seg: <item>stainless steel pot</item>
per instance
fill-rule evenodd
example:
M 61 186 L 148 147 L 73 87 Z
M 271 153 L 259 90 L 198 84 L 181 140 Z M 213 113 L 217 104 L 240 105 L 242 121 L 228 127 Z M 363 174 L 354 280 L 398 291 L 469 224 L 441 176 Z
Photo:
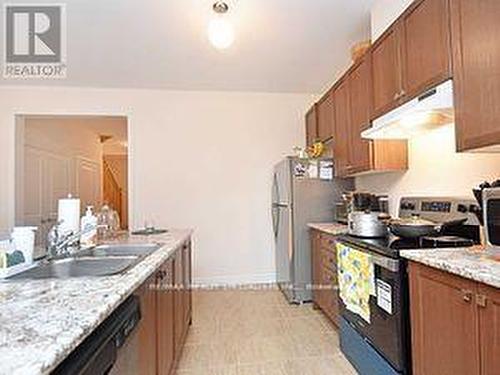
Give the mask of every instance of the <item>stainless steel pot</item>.
M 349 212 L 348 219 L 348 233 L 353 236 L 367 238 L 375 238 L 386 237 L 388 234 L 388 228 L 385 219 L 387 219 L 387 215 L 383 213 L 379 212 L 357 211 Z

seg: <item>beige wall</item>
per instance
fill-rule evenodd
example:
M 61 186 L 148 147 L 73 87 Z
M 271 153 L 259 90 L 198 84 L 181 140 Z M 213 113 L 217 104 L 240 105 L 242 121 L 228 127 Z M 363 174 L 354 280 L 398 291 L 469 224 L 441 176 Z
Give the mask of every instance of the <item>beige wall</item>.
M 373 5 L 371 11 L 371 33 L 372 41 L 375 41 L 399 16 L 414 0 L 376 0 Z
M 356 178 L 356 186 L 358 190 L 389 194 L 391 198 L 390 206 L 392 214 L 396 214 L 399 198 L 404 195 L 429 195 L 434 196 L 438 195 L 465 196 L 472 197 L 471 189 L 484 180 L 491 180 L 500 178 L 500 154 L 488 154 L 456 153 L 455 148 L 455 140 L 454 125 L 451 124 L 427 133 L 409 141 L 409 170 L 404 173 L 390 173 L 360 177 Z
M 132 226 L 142 226 L 145 218 L 154 218 L 158 227 L 191 227 L 195 229 L 194 274 L 199 281 L 220 281 L 239 282 L 272 280 L 274 276 L 274 258 L 270 211 L 270 188 L 272 165 L 290 152 L 293 146 L 304 142 L 303 114 L 312 100 L 311 95 L 207 92 L 183 92 L 144 90 L 115 90 L 67 88 L 0 88 L 0 172 L 3 182 L 0 186 L 0 228 L 11 226 L 14 218 L 14 114 L 100 114 L 125 115 L 129 117 L 130 191 Z

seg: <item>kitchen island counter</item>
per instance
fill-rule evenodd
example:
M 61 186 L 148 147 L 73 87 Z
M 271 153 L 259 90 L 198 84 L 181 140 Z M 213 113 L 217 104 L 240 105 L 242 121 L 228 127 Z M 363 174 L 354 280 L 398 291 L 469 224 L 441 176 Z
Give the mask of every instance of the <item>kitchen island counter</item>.
M 494 260 L 491 253 L 479 247 L 471 248 L 436 249 L 414 250 L 404 250 L 400 251 L 401 256 L 409 260 L 451 273 L 465 278 L 480 282 L 493 287 L 500 288 L 500 261 Z
M 86 277 L 59 279 L 5 281 L 0 283 L 0 374 L 24 374 L 28 375 L 48 374 L 61 362 L 130 295 L 174 253 L 192 234 L 192 230 L 171 230 L 165 234 L 150 236 L 134 236 L 124 235 L 113 242 L 120 243 L 161 243 L 162 247 L 145 258 L 134 267 L 122 274 L 102 277 Z

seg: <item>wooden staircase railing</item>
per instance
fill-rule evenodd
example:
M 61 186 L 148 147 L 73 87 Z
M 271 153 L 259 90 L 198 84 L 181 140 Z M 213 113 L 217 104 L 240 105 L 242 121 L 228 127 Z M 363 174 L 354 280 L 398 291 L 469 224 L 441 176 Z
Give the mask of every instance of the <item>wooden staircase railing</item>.
M 103 160 L 103 196 L 104 202 L 108 204 L 111 208 L 115 209 L 118 213 L 120 218 L 120 222 L 122 226 L 126 221 L 123 216 L 124 212 L 122 205 L 122 197 L 123 195 L 122 190 L 116 180 L 111 168 L 106 160 Z

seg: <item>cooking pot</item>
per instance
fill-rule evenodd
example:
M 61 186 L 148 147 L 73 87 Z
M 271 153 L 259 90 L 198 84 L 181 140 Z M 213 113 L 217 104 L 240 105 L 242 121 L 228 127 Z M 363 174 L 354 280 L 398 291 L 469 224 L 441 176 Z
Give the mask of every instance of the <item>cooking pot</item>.
M 430 220 L 422 219 L 417 215 L 414 215 L 408 218 L 390 219 L 386 222 L 391 232 L 398 237 L 409 238 L 414 238 L 437 235 L 446 227 L 450 227 L 463 224 L 467 220 L 466 218 L 439 223 Z
M 349 213 L 348 218 L 348 233 L 353 236 L 367 238 L 375 238 L 386 237 L 388 234 L 388 228 L 386 222 L 388 215 L 380 212 L 362 211 L 354 211 Z

